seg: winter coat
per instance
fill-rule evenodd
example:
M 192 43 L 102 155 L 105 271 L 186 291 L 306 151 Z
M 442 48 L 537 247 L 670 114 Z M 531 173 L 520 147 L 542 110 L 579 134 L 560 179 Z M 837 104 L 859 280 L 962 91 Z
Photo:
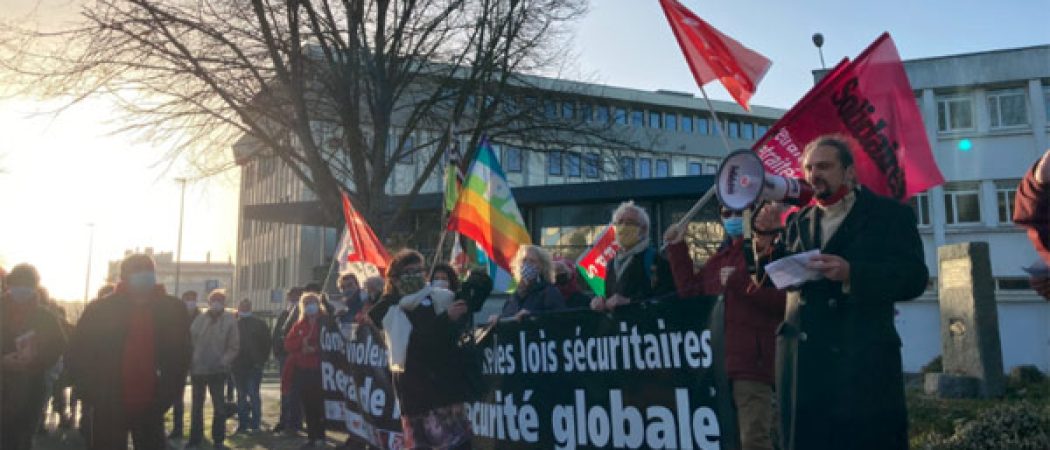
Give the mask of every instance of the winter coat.
M 606 299 L 616 294 L 629 298 L 632 302 L 636 302 L 667 295 L 675 292 L 674 281 L 667 261 L 654 247 L 639 253 L 629 260 L 621 277 L 617 276 L 616 259 L 610 261 L 606 269 L 605 288 Z M 652 267 L 646 267 L 645 257 L 645 252 L 652 252 Z
M 265 322 L 254 316 L 238 318 L 237 323 L 239 335 L 239 350 L 233 364 L 234 370 L 261 369 L 269 359 L 270 349 L 270 334 Z
M 707 261 L 700 272 L 693 272 L 693 262 L 689 254 L 688 247 L 684 242 L 668 245 L 667 253 L 679 297 L 688 298 L 702 295 L 713 296 L 724 295 L 725 312 L 724 317 L 726 365 L 729 379 L 755 381 L 773 385 L 774 377 L 775 331 L 783 319 L 786 294 L 770 286 L 755 287 L 747 270 L 743 246 L 745 240 L 739 239 L 725 246 Z M 721 280 L 721 271 L 729 267 L 734 269 L 723 287 Z
M 20 336 L 33 350 L 33 359 L 25 370 L 4 370 L 3 384 L 0 388 L 0 407 L 4 414 L 22 414 L 43 404 L 45 374 L 54 366 L 66 347 L 67 337 L 58 318 L 44 307 L 38 304 L 15 305 L 11 299 L 4 297 L 0 301 L 0 305 L 3 309 L 2 346 L 2 354 L 6 355 L 16 352 L 18 347 L 17 342 Z M 13 308 L 24 307 L 24 319 L 16 325 L 13 320 Z
M 96 411 L 123 412 L 122 395 L 122 362 L 130 323 L 131 299 L 119 289 L 116 293 L 88 304 L 78 322 L 71 340 L 68 363 L 79 394 L 87 405 L 95 407 Z M 187 311 L 183 302 L 158 290 L 147 304 L 153 317 L 154 347 L 154 361 L 142 361 L 154 366 L 157 374 L 156 397 L 151 413 L 162 415 L 182 393 L 191 357 L 191 344 Z
M 822 278 L 788 290 L 785 321 L 777 330 L 777 353 L 776 376 L 783 445 L 785 450 L 838 449 L 893 449 L 908 448 L 907 419 L 900 348 L 901 342 L 894 325 L 894 302 L 911 300 L 923 293 L 928 283 L 928 272 L 914 214 L 908 206 L 860 188 L 854 204 L 832 236 L 821 246 L 818 206 L 806 207 L 788 219 L 785 238 L 778 256 L 820 249 L 821 253 L 838 255 L 850 263 L 849 285 Z
M 1050 193 L 1047 184 L 1039 184 L 1035 177 L 1035 171 L 1038 166 L 1038 160 L 1028 171 L 1025 176 L 1019 184 L 1016 194 L 1012 219 L 1015 224 L 1026 228 L 1029 239 L 1040 257 L 1046 264 L 1050 266 Z
M 191 367 L 191 375 L 205 375 L 229 373 L 234 360 L 238 354 L 240 346 L 239 333 L 236 316 L 230 310 L 223 310 L 220 314 L 214 315 L 210 312 L 201 313 L 193 322 L 191 326 L 191 334 L 193 349 L 193 355 Z
M 512 317 L 523 309 L 528 311 L 533 314 L 562 310 L 566 309 L 565 302 L 557 288 L 544 280 L 539 280 L 532 283 L 526 288 L 517 290 L 507 301 L 504 305 L 500 317 Z

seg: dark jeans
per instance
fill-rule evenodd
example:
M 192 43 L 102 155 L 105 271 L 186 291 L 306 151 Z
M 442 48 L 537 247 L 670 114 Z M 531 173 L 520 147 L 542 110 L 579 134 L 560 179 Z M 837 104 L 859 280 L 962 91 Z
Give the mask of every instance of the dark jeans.
M 239 429 L 259 429 L 261 420 L 261 404 L 260 387 L 262 376 L 262 368 L 245 368 L 243 369 L 234 369 L 233 375 L 237 385 L 237 401 L 238 407 Z
M 184 382 L 180 388 L 177 396 L 172 405 L 173 424 L 172 431 L 174 434 L 181 435 L 184 429 L 184 417 L 185 413 L 184 402 L 184 396 L 186 384 Z
M 300 388 L 293 382 L 287 394 L 282 391 L 281 398 L 281 410 L 279 423 L 286 429 L 298 430 L 302 429 L 303 415 L 299 396 Z M 286 357 L 278 358 L 279 373 L 283 373 Z
M 236 380 L 232 372 L 227 376 L 225 391 L 225 398 L 227 403 L 232 403 L 236 400 L 235 389 L 237 385 Z
M 198 445 L 202 442 L 203 434 L 203 416 L 205 392 L 206 387 L 211 398 L 213 409 L 211 437 L 214 444 L 222 444 L 225 438 L 225 423 L 226 415 L 223 388 L 228 374 L 211 374 L 209 375 L 195 375 L 191 376 L 192 388 L 191 426 L 190 436 L 188 444 L 193 445 Z
M 307 428 L 307 432 L 309 440 L 323 440 L 325 436 L 324 423 L 324 416 L 323 393 L 321 383 L 321 374 L 319 369 L 296 369 L 294 384 L 298 386 L 301 395 L 303 412 L 305 413 Z
M 6 405 L 0 405 L 5 410 L 0 425 L 0 449 L 27 450 L 31 448 L 33 437 L 40 423 L 41 415 L 32 413 L 29 411 L 38 411 L 46 402 L 43 384 L 42 380 L 18 386 L 25 391 L 17 393 L 21 398 L 22 402 L 17 402 L 13 404 L 22 404 L 28 407 L 24 410 Z M 6 401 L 17 394 L 13 392 L 4 396 Z
M 135 450 L 145 450 L 164 449 L 166 445 L 163 418 L 163 414 L 135 415 L 124 415 L 118 410 L 111 408 L 92 408 L 91 429 L 88 448 L 92 450 L 102 450 L 125 449 L 127 445 L 128 434 L 130 433 Z

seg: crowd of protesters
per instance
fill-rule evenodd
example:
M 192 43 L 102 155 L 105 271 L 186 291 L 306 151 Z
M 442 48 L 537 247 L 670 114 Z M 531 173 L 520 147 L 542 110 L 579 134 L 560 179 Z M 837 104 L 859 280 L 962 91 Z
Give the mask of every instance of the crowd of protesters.
M 469 449 L 472 433 L 465 403 L 480 393 L 471 354 L 459 343 L 492 291 L 493 281 L 483 270 L 464 272 L 444 263 L 429 266 L 420 252 L 403 249 L 392 258 L 384 276 L 361 279 L 350 273 L 339 275 L 334 302 L 317 282 L 290 289 L 272 327 L 256 315 L 248 298 L 234 305 L 221 288 L 206 293 L 206 308 L 200 308 L 198 292 L 188 290 L 175 299 L 158 283 L 153 259 L 144 254 L 129 255 L 120 265 L 118 283 L 102 287 L 74 324 L 41 284 L 41 276 L 33 266 L 20 263 L 0 278 L 2 317 L 1 449 L 26 450 L 53 415 L 62 429 L 76 426 L 89 449 L 126 448 L 129 436 L 136 449 L 161 449 L 184 435 L 184 397 L 188 380 L 191 398 L 187 449 L 203 446 L 205 397 L 210 396 L 212 408 L 210 443 L 216 448 L 225 448 L 228 419 L 237 418 L 236 434 L 263 432 L 261 386 L 264 371 L 273 356 L 280 378 L 280 415 L 271 432 L 294 435 L 306 431 L 305 448 L 322 448 L 326 437 L 321 379 L 321 328 L 370 325 L 384 334 L 407 448 Z M 656 248 L 647 211 L 627 200 L 610 218 L 619 249 L 608 265 L 603 297 L 586 294 L 573 262 L 533 245 L 522 245 L 511 263 L 515 289 L 487 325 L 576 309 L 613 313 L 635 302 L 702 297 L 723 298 L 726 366 L 742 449 L 793 448 L 907 448 L 907 429 L 899 340 L 893 325 L 893 303 L 914 298 L 924 290 L 928 275 L 913 216 L 906 207 L 878 196 L 857 184 L 849 142 L 833 136 L 816 140 L 803 151 L 803 170 L 817 200 L 784 219 L 786 211 L 774 205 L 750 211 L 720 210 L 725 239 L 718 251 L 697 270 L 686 241 L 687 225 L 675 224 L 662 234 L 666 249 Z M 1035 164 L 1022 184 L 1014 221 L 1027 227 L 1040 256 L 1049 260 L 1046 204 L 1050 151 Z M 821 277 L 782 291 L 763 278 L 762 263 L 811 249 L 822 250 L 809 264 Z M 1032 277 L 1038 294 L 1050 298 L 1048 278 Z M 164 417 L 172 410 L 172 429 L 166 435 Z

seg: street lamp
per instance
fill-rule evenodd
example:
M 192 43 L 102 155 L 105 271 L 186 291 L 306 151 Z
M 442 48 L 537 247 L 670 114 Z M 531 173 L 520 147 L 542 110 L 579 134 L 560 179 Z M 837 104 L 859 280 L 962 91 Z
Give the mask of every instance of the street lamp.
M 184 205 L 186 183 L 188 179 L 184 178 L 176 178 L 176 182 L 180 183 L 181 187 L 180 203 L 179 224 L 178 239 L 177 244 L 175 284 L 173 295 L 180 296 L 179 292 L 180 288 L 181 262 L 181 256 L 183 233 Z
M 89 299 L 89 289 L 91 274 L 91 268 L 93 253 L 94 225 L 94 223 L 88 223 L 89 231 L 89 244 L 85 282 L 84 293 L 84 303 L 86 304 Z
M 826 66 L 822 50 L 822 47 L 824 43 L 824 36 L 820 33 L 815 33 L 812 37 L 812 42 L 818 49 L 823 70 L 826 69 Z

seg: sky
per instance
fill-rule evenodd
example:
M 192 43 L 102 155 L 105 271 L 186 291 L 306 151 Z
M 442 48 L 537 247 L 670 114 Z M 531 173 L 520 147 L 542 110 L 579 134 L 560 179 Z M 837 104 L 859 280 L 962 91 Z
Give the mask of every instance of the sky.
M 180 161 L 169 167 L 161 158 L 168 148 L 164 143 L 138 142 L 132 136 L 114 134 L 113 112 L 103 99 L 74 107 L 57 116 L 40 113 L 52 110 L 61 103 L 18 98 L 0 100 L 0 233 L 0 267 L 29 261 L 39 267 L 44 285 L 59 299 L 78 300 L 83 297 L 88 264 L 89 236 L 94 233 L 89 289 L 92 293 L 103 281 L 107 261 L 120 258 L 125 250 L 150 246 L 160 251 L 174 251 L 178 236 L 180 188 L 174 179 L 187 174 Z M 904 59 L 1050 44 L 1050 0 L 1022 0 L 1001 2 L 890 0 L 867 2 L 816 0 L 777 1 L 742 0 L 707 2 L 683 0 L 683 4 L 716 28 L 773 61 L 751 104 L 788 108 L 812 86 L 811 70 L 820 68 L 820 59 L 810 37 L 817 31 L 825 35 L 824 58 L 829 67 L 845 56 L 853 57 L 884 31 L 890 31 Z M 596 0 L 575 29 L 564 77 L 645 90 L 667 89 L 700 95 L 656 0 Z M 213 260 L 224 260 L 235 255 L 238 174 L 233 171 L 187 185 L 183 260 L 203 260 L 210 251 Z M 70 0 L 0 0 L 0 19 L 10 19 L 34 10 L 41 24 L 49 27 L 72 18 Z M 722 87 L 712 83 L 707 90 L 713 99 L 730 100 Z

